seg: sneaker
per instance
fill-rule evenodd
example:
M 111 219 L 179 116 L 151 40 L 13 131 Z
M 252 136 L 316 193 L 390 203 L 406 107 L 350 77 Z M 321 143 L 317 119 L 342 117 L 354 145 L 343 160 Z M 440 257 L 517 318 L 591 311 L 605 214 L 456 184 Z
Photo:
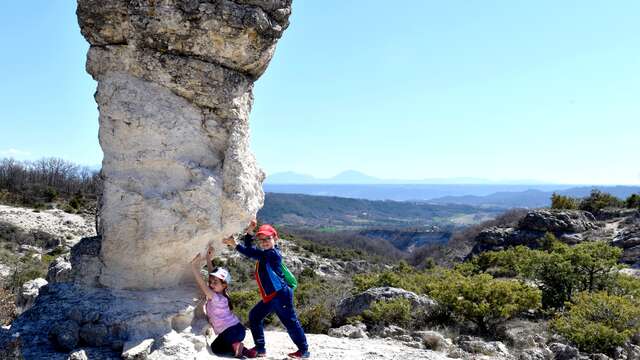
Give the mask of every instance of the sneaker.
M 266 352 L 258 352 L 255 347 L 254 348 L 248 349 L 245 348 L 243 352 L 243 355 L 248 358 L 255 358 L 262 357 L 266 357 Z
M 244 356 L 244 346 L 242 342 L 237 342 L 232 344 L 233 351 L 236 358 L 243 358 Z
M 288 354 L 289 359 L 290 358 L 297 359 L 301 359 L 305 358 L 305 359 L 310 357 L 310 355 L 309 351 L 307 351 L 303 352 L 299 350 L 295 352 Z

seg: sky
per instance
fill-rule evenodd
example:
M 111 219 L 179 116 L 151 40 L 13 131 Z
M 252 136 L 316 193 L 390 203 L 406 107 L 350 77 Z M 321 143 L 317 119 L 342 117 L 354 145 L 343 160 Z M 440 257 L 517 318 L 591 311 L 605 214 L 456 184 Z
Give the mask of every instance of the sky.
M 265 74 L 256 82 L 254 107 L 251 116 L 251 146 L 261 167 L 269 173 L 292 171 L 323 178 L 351 168 L 379 178 L 408 179 L 470 177 L 503 180 L 533 179 L 546 182 L 576 184 L 640 184 L 640 47 L 636 46 L 640 33 L 640 2 L 634 0 L 604 1 L 491 0 L 405 1 L 396 3 L 379 0 L 294 0 L 290 26 L 286 31 Z M 97 85 L 83 69 L 88 45 L 81 35 L 75 17 L 75 0 L 41 0 L 0 3 L 0 35 L 3 44 L 0 59 L 0 156 L 28 161 L 51 155 L 86 165 L 98 165 L 103 157 L 98 142 L 98 113 L 93 94 Z

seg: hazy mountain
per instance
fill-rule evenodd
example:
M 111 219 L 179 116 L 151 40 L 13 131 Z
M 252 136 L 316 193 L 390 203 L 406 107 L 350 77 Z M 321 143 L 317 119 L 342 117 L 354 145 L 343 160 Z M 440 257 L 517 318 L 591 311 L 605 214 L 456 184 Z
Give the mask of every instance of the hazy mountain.
M 376 184 L 380 185 L 385 184 L 393 184 L 397 185 L 406 184 L 428 184 L 433 185 L 450 184 L 454 184 L 458 185 L 463 184 L 527 185 L 550 185 L 537 180 L 527 180 L 523 179 L 517 180 L 492 180 L 480 178 L 468 177 L 437 178 L 419 179 L 383 179 L 371 176 L 355 170 L 346 170 L 330 178 L 317 178 L 313 176 L 294 172 L 284 172 L 276 173 L 267 177 L 265 184 L 342 184 L 365 185 Z
M 640 186 L 582 186 L 552 191 L 531 190 L 512 192 L 498 192 L 484 196 L 475 196 L 471 195 L 459 196 L 448 196 L 429 200 L 428 203 L 443 204 L 452 204 L 478 206 L 485 206 L 509 208 L 519 207 L 528 208 L 546 207 L 551 204 L 551 195 L 555 192 L 559 194 L 578 198 L 588 196 L 593 189 L 597 189 L 601 191 L 609 193 L 623 200 L 634 193 L 640 193 Z

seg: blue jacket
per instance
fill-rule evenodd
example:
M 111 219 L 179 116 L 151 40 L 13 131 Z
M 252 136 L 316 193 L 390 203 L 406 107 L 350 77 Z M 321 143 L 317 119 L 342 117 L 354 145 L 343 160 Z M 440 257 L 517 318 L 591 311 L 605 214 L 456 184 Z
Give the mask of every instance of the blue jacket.
M 263 250 L 258 248 L 252 244 L 254 238 L 248 234 L 243 237 L 243 244 L 236 245 L 236 250 L 247 257 L 257 260 L 254 274 L 263 302 L 267 303 L 276 296 L 278 291 L 287 286 L 281 266 L 282 264 L 282 257 L 277 246 L 268 250 Z

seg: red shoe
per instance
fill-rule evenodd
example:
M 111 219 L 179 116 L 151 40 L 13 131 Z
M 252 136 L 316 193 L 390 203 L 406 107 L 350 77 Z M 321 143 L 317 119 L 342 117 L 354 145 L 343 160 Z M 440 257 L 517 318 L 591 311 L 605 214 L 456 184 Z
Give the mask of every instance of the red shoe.
M 266 357 L 266 352 L 258 352 L 255 347 L 254 348 L 248 349 L 245 348 L 243 354 L 245 357 L 250 358 Z
M 305 359 L 310 357 L 310 355 L 309 351 L 301 352 L 303 351 L 298 350 L 298 351 L 288 354 L 289 359 L 290 358 L 297 359 Z
M 237 342 L 232 344 L 233 351 L 236 358 L 240 358 L 244 357 L 244 346 L 242 342 Z

